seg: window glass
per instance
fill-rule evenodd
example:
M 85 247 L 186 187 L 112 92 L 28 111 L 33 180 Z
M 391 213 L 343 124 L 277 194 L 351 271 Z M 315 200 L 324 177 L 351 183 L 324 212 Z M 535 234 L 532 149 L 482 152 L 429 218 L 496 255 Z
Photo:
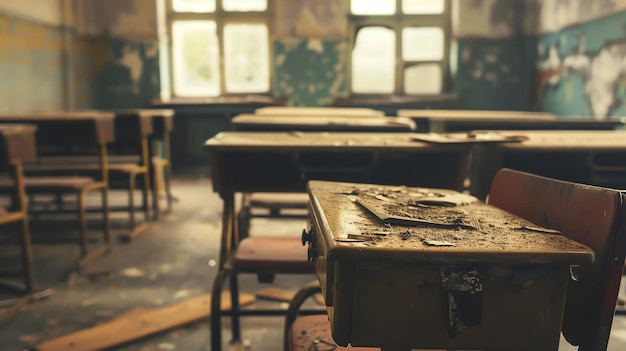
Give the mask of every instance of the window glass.
M 352 52 L 352 91 L 358 93 L 391 93 L 394 91 L 395 79 L 395 33 L 392 29 L 376 26 L 362 28 L 358 33 L 356 39 L 355 46 Z
M 439 94 L 442 89 L 442 72 L 440 64 L 420 64 L 405 68 L 404 73 L 404 92 L 408 95 L 420 95 Z
M 444 12 L 445 8 L 445 0 L 402 0 L 402 12 L 405 14 L 440 14 Z
M 438 27 L 407 27 L 402 30 L 402 58 L 407 61 L 417 61 L 440 60 L 444 58 L 444 33 L 442 29 Z
M 219 47 L 216 31 L 216 23 L 212 21 L 175 21 L 172 25 L 172 34 L 173 38 L 172 45 L 173 50 L 174 84 L 175 94 L 179 96 L 216 96 L 220 94 Z
M 225 11 L 267 11 L 267 0 L 222 0 L 222 6 Z
M 216 8 L 216 0 L 173 0 L 172 4 L 174 11 L 179 12 L 215 12 Z
M 269 91 L 269 45 L 268 30 L 266 24 L 228 24 L 224 26 L 224 53 L 226 90 L 229 92 L 265 92 Z
M 395 14 L 396 10 L 396 0 L 351 0 L 351 13 L 357 15 L 388 15 Z

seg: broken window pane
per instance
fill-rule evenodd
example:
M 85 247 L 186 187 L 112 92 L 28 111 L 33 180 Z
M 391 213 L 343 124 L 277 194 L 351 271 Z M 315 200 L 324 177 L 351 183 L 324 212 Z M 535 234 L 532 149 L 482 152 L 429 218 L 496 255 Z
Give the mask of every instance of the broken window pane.
M 402 12 L 405 14 L 440 14 L 444 12 L 445 8 L 445 0 L 402 0 Z
M 361 28 L 356 37 L 355 46 L 352 53 L 352 91 L 356 93 L 393 93 L 395 82 L 395 32 L 391 29 L 378 26 Z
M 228 24 L 224 26 L 224 56 L 225 68 L 226 90 L 230 92 L 265 92 L 269 91 L 269 43 L 268 30 L 266 24 Z
M 222 6 L 225 11 L 263 11 L 267 10 L 267 0 L 222 0 Z
M 402 30 L 402 58 L 406 61 L 420 61 L 441 60 L 444 56 L 444 33 L 442 29 L 438 27 L 407 27 Z
M 174 11 L 179 12 L 215 12 L 216 6 L 216 0 L 173 0 L 172 4 Z
M 351 0 L 351 13 L 357 15 L 388 15 L 395 14 L 396 10 L 396 0 Z
M 220 94 L 219 59 L 219 46 L 216 31 L 216 23 L 212 21 L 175 21 L 172 25 L 172 35 L 174 89 L 176 96 L 216 96 Z
M 439 94 L 442 89 L 442 72 L 440 64 L 420 64 L 405 68 L 404 73 L 404 92 L 408 95 L 418 95 Z

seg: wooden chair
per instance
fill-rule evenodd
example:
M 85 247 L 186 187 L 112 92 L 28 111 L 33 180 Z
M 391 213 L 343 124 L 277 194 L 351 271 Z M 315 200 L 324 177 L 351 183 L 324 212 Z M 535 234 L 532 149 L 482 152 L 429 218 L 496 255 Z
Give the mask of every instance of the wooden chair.
M 593 249 L 595 253 L 595 263 L 579 267 L 572 267 L 572 278 L 568 287 L 562 330 L 564 336 L 568 342 L 583 351 L 606 350 L 611 329 L 624 263 L 624 256 L 626 252 L 626 211 L 625 196 L 620 191 L 556 180 L 508 169 L 502 169 L 496 175 L 492 183 L 488 199 L 488 203 L 541 226 L 560 231 L 564 235 Z
M 302 241 L 296 238 L 268 237 L 249 237 L 240 241 L 234 252 L 228 259 L 218 273 L 212 287 L 211 306 L 211 350 L 216 351 L 221 350 L 222 343 L 221 332 L 221 318 L 225 315 L 231 315 L 232 342 L 237 342 L 241 339 L 240 316 L 281 316 L 287 312 L 283 309 L 256 309 L 240 310 L 238 300 L 239 293 L 238 280 L 238 274 L 257 274 L 260 282 L 270 284 L 275 274 L 313 274 L 315 265 L 307 259 L 307 249 L 302 245 Z M 230 286 L 231 311 L 220 311 L 223 286 L 228 277 Z M 324 314 L 324 309 L 300 311 L 305 314 Z
M 625 197 L 620 191 L 561 181 L 503 168 L 498 172 L 492 183 L 488 203 L 541 226 L 560 231 L 564 235 L 593 249 L 595 253 L 595 263 L 586 266 L 572 267 L 572 277 L 568 289 L 562 329 L 563 334 L 567 341 L 582 351 L 599 351 L 607 348 L 626 252 L 626 210 Z M 306 350 L 321 343 L 334 350 L 351 350 L 335 345 L 330 334 L 330 324 L 325 316 L 309 316 L 295 319 L 299 308 L 308 297 L 321 291 L 318 285 L 310 285 L 300 290 L 290 304 L 286 317 L 284 350 Z
M 0 281 L 0 286 L 19 293 L 23 296 L 18 298 L 16 303 L 0 314 L 0 325 L 12 317 L 25 305 L 30 301 L 34 288 L 34 283 L 32 257 L 32 249 L 30 237 L 27 208 L 27 198 L 25 190 L 22 166 L 22 160 L 29 161 L 29 150 L 34 158 L 34 142 L 29 145 L 24 142 L 22 131 L 4 127 L 0 135 L 0 173 L 7 173 L 13 181 L 14 186 L 11 196 L 15 203 L 8 209 L 0 208 L 0 225 L 6 225 L 16 223 L 21 226 L 21 236 L 20 241 L 21 249 L 23 285 L 19 285 L 11 281 Z M 31 126 L 27 127 L 14 127 L 17 128 L 36 128 Z

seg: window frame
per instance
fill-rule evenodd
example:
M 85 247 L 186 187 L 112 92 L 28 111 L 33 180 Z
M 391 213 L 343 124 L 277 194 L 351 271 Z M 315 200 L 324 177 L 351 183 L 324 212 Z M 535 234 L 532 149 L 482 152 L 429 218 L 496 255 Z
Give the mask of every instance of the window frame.
M 444 95 L 449 92 L 450 60 L 452 17 L 451 0 L 443 0 L 445 4 L 443 14 L 402 14 L 402 0 L 396 0 L 396 13 L 392 15 L 356 15 L 351 13 L 351 0 L 345 0 L 348 11 L 349 54 L 348 67 L 348 84 L 350 96 L 361 98 L 379 98 L 389 96 L 404 96 L 411 97 Z M 395 54 L 396 60 L 394 70 L 395 74 L 394 91 L 389 93 L 359 93 L 353 91 L 352 82 L 352 57 L 356 42 L 357 29 L 367 26 L 382 26 L 392 29 L 395 34 Z M 444 51 L 442 60 L 406 61 L 402 58 L 402 30 L 406 27 L 441 27 L 444 34 Z M 406 94 L 404 90 L 404 70 L 409 67 L 423 64 L 439 64 L 441 71 L 441 91 L 436 94 Z
M 173 23 L 177 21 L 191 21 L 195 20 L 208 21 L 214 21 L 216 24 L 216 33 L 218 41 L 219 55 L 219 68 L 220 80 L 219 87 L 220 93 L 215 97 L 257 95 L 266 96 L 272 96 L 274 85 L 274 73 L 272 36 L 275 8 L 275 0 L 267 0 L 267 7 L 265 11 L 226 11 L 223 9 L 222 0 L 216 0 L 216 7 L 214 12 L 179 12 L 175 11 L 173 6 L 174 0 L 167 0 L 166 25 L 166 30 L 168 41 L 168 53 L 170 65 L 169 70 L 171 96 L 178 98 L 197 98 L 199 97 L 178 94 L 175 88 L 175 71 L 174 67 L 175 63 L 173 48 L 172 31 Z M 225 65 L 224 55 L 225 49 L 223 34 L 224 34 L 224 27 L 228 24 L 266 24 L 268 32 L 268 51 L 269 79 L 268 90 L 263 92 L 228 92 L 226 88 Z M 207 95 L 201 98 L 212 98 Z

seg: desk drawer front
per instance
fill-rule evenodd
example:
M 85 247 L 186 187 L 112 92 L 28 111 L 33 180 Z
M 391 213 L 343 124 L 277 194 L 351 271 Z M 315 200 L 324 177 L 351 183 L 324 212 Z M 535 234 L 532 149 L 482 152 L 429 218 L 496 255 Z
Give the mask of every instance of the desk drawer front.
M 342 345 L 349 342 L 354 346 L 380 345 L 377 335 L 390 335 L 398 344 L 388 346 L 433 349 L 458 349 L 462 348 L 479 349 L 534 350 L 556 350 L 558 346 L 568 273 L 567 267 L 542 267 L 537 274 L 525 267 L 480 268 L 482 291 L 463 295 L 454 295 L 456 303 L 450 304 L 451 291 L 457 294 L 454 287 L 443 288 L 442 283 L 442 271 L 440 265 L 389 265 L 370 263 L 353 263 L 352 269 L 346 267 L 347 262 L 337 262 L 332 284 L 335 288 L 333 301 L 340 309 L 347 301 L 350 309 L 350 320 L 338 320 L 339 313 L 334 313 L 330 317 L 334 338 Z M 502 274 L 509 269 L 518 272 L 531 272 L 530 275 L 510 273 Z M 527 277 L 518 284 L 513 282 L 520 276 Z M 451 306 L 456 306 L 457 313 L 450 313 Z M 452 328 L 451 320 L 456 322 Z

